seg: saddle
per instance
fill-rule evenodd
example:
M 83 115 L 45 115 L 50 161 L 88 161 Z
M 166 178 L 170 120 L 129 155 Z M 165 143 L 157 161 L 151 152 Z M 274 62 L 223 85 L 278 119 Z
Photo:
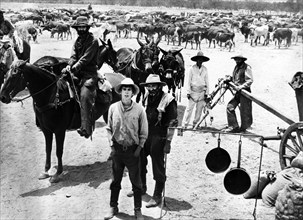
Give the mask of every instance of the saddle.
M 81 123 L 80 114 L 80 107 L 76 101 L 75 96 L 70 77 L 61 77 L 61 72 L 64 67 L 68 64 L 69 59 L 65 58 L 56 57 L 48 56 L 44 56 L 36 61 L 33 65 L 46 70 L 54 74 L 59 77 L 57 84 L 57 88 L 58 88 L 57 92 L 59 96 L 57 100 L 55 99 L 54 103 L 51 103 L 47 106 L 45 108 L 52 108 L 65 103 L 71 101 L 75 103 L 73 114 L 73 118 L 70 126 L 68 130 L 74 130 L 80 127 Z M 98 82 L 99 86 L 96 85 L 97 89 L 97 94 L 95 98 L 95 106 L 94 115 L 98 115 L 99 108 L 102 106 L 108 105 L 112 102 L 112 97 L 111 90 L 106 90 L 101 85 L 102 91 L 100 88 L 100 82 L 102 85 L 102 79 L 99 79 Z M 80 92 L 80 88 L 81 80 L 74 76 L 73 79 L 76 89 L 79 97 Z M 39 127 L 38 121 L 36 120 L 37 127 Z M 44 111 L 44 109 L 39 110 Z

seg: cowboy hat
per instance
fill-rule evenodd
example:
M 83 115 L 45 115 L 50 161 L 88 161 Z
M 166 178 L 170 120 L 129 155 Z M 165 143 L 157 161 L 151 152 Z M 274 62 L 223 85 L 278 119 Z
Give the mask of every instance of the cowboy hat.
M 150 84 L 158 84 L 162 86 L 165 86 L 166 84 L 166 83 L 161 81 L 159 75 L 155 74 L 150 74 L 147 78 L 145 83 L 140 83 L 140 85 L 145 86 L 149 85 Z
M 248 59 L 247 58 L 240 54 L 238 55 L 237 55 L 233 57 L 231 57 L 231 59 L 235 59 L 240 58 L 238 59 L 243 59 L 244 61 Z
M 84 16 L 78 16 L 76 20 L 71 27 L 73 28 L 82 27 L 91 27 L 92 24 L 88 22 L 88 18 Z
M 133 90 L 134 95 L 137 95 L 139 92 L 139 88 L 138 86 L 134 84 L 133 80 L 130 78 L 126 78 L 122 80 L 120 84 L 119 84 L 115 87 L 115 91 L 119 94 L 121 94 L 122 86 L 130 86 L 134 89 Z
M 202 51 L 198 51 L 196 56 L 194 56 L 190 59 L 193 61 L 201 60 L 205 62 L 210 60 L 208 57 L 204 56 L 203 52 Z

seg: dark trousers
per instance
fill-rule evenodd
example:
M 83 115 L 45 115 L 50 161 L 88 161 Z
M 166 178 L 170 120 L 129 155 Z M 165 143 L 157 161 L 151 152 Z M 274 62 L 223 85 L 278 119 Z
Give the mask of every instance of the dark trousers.
M 93 106 L 95 102 L 96 92 L 96 83 L 94 79 L 88 79 L 81 88 L 80 94 L 81 112 L 81 129 L 86 130 L 89 135 L 92 133 L 93 123 Z
M 126 166 L 129 173 L 129 177 L 132 185 L 132 189 L 134 193 L 134 208 L 136 209 L 141 208 L 142 204 L 141 191 L 140 165 L 140 157 L 134 157 L 134 153 L 138 145 L 131 146 L 124 150 L 122 146 L 114 142 L 115 153 L 112 157 L 112 168 L 113 178 L 112 182 L 110 186 L 111 191 L 110 204 L 111 207 L 118 207 L 118 200 L 119 194 L 121 187 L 121 182 L 123 177 L 124 169 Z
M 244 130 L 251 126 L 253 121 L 252 114 L 252 101 L 239 93 L 236 93 L 236 94 L 229 102 L 227 106 L 227 116 L 228 126 L 237 127 L 239 127 L 235 111 L 236 107 L 240 104 L 240 111 L 241 125 L 241 129 L 245 129 Z
M 156 182 L 165 183 L 166 179 L 164 163 L 164 154 L 163 150 L 165 143 L 166 139 L 158 135 L 149 135 L 145 143 L 144 147 L 144 151 L 142 151 L 141 156 L 141 179 L 146 180 L 147 167 L 148 161 L 147 157 L 150 155 L 151 157 L 152 163 L 153 177 Z

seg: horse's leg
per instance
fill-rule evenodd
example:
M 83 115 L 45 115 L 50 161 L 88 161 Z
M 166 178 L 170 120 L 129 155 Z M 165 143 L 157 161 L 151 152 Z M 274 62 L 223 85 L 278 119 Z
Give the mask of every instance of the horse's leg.
M 40 174 L 39 179 L 45 179 L 49 177 L 51 176 L 48 173 L 48 172 L 51 166 L 51 155 L 52 147 L 53 133 L 49 131 L 45 130 L 43 130 L 44 138 L 45 136 L 46 158 L 45 167 L 44 172 Z
M 52 183 L 56 183 L 59 182 L 60 179 L 59 176 L 63 171 L 62 157 L 63 153 L 64 144 L 65 136 L 65 131 L 63 131 L 55 134 L 56 140 L 56 155 L 58 160 L 58 164 L 57 171 L 50 179 L 51 184 Z

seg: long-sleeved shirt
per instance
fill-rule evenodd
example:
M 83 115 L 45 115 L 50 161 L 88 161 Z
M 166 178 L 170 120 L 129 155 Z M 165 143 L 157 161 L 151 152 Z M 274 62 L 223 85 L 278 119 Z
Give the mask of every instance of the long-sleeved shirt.
M 111 140 L 116 142 L 121 145 L 126 146 L 130 146 L 135 144 L 143 147 L 148 135 L 148 124 L 147 117 L 145 111 L 143 107 L 137 103 L 133 102 L 129 108 L 124 109 L 123 105 L 121 101 L 120 101 L 111 105 L 109 109 L 108 116 L 108 121 L 106 129 Z
M 253 82 L 253 78 L 252 71 L 250 65 L 244 63 L 240 65 L 241 66 L 236 65 L 233 72 L 233 81 L 235 84 L 236 85 L 242 87 L 239 89 L 249 89 L 251 85 Z
M 187 86 L 188 90 L 188 94 L 192 93 L 190 92 L 195 92 L 200 93 L 205 92 L 207 95 L 209 92 L 209 87 L 208 72 L 207 68 L 203 65 L 202 64 L 200 69 L 196 64 L 194 64 L 189 71 L 188 78 L 188 82 Z
M 85 73 L 91 73 L 97 76 L 97 58 L 99 46 L 98 41 L 93 35 L 92 33 L 89 33 L 84 39 L 79 37 L 77 39 L 73 46 L 72 53 L 70 59 L 69 64 L 72 68 L 76 70 L 76 72 L 81 71 Z

